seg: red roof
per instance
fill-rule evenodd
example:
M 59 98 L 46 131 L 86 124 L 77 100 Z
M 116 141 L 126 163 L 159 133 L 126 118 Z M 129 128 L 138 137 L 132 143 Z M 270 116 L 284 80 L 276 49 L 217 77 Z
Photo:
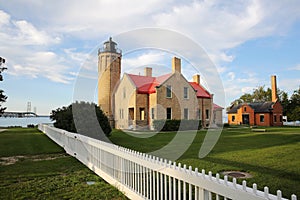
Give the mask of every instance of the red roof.
M 202 86 L 195 82 L 189 82 L 190 84 L 194 89 L 195 90 L 197 91 L 197 98 L 211 98 L 211 96 L 209 92 L 202 87 Z
M 173 74 L 166 74 L 158 77 L 154 77 L 142 76 L 138 75 L 128 74 L 128 75 L 131 79 L 137 88 L 138 89 L 138 93 L 143 94 L 148 94 L 155 93 L 156 91 L 155 87 L 160 85 L 172 75 Z
M 168 79 L 172 74 L 170 73 L 171 74 L 167 74 L 157 77 L 152 77 L 137 75 L 132 74 L 128 74 L 128 75 L 135 85 L 138 91 L 138 93 L 143 94 L 151 94 L 156 92 L 156 91 L 155 87 L 160 85 Z M 211 98 L 211 94 L 200 85 L 195 82 L 190 82 L 190 84 L 197 92 L 197 98 Z
M 213 108 L 214 110 L 219 109 L 224 109 L 224 108 L 214 103 L 213 106 Z

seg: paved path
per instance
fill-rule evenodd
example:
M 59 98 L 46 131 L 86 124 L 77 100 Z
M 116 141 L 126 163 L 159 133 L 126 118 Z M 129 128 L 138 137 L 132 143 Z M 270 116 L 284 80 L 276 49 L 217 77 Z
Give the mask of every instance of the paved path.
M 2 132 L 8 129 L 0 129 L 0 132 Z

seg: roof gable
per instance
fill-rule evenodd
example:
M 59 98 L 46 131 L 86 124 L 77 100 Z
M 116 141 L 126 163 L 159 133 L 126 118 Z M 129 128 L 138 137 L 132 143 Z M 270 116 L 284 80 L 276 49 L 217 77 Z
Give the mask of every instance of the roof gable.
M 139 94 L 148 94 L 155 93 L 156 91 L 155 87 L 159 86 L 160 85 L 168 79 L 172 74 L 167 74 L 157 77 L 153 77 L 143 76 L 131 74 L 127 74 L 130 78 L 136 87 Z

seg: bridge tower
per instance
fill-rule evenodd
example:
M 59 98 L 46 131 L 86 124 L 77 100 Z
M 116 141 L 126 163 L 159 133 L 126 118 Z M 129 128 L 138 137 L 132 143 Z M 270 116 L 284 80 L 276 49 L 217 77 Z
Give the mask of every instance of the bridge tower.
M 103 47 L 98 50 L 98 104 L 108 118 L 112 127 L 114 127 L 114 97 L 113 93 L 120 79 L 121 69 L 121 60 L 122 54 L 121 50 L 117 48 L 117 43 L 113 42 L 111 36 L 108 41 L 104 42 Z
M 31 112 L 31 102 L 27 102 L 27 112 Z

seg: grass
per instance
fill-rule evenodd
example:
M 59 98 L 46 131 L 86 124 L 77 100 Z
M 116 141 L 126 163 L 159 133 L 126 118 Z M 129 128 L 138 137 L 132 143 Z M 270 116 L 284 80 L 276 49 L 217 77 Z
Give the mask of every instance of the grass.
M 21 128 L 14 128 L 0 133 L 0 158 L 6 157 L 17 158 L 16 163 L 9 165 L 0 165 L 0 199 L 126 199 L 126 197 L 115 188 L 108 184 L 75 159 L 65 154 L 63 149 L 58 146 L 43 134 L 35 129 Z M 206 133 L 206 131 L 199 131 L 191 144 L 182 144 L 188 148 L 177 161 L 200 169 L 211 170 L 214 174 L 227 170 L 236 170 L 248 172 L 254 176 L 247 180 L 249 186 L 253 183 L 257 183 L 260 190 L 265 186 L 269 187 L 271 193 L 275 194 L 277 189 L 282 190 L 284 196 L 289 198 L 292 193 L 300 197 L 300 128 L 287 128 L 265 127 L 267 132 L 252 132 L 250 128 L 242 128 L 237 127 L 233 128 L 224 129 L 218 142 L 210 154 L 203 159 L 198 159 L 198 153 Z M 115 143 L 142 152 L 151 152 L 160 149 L 168 144 L 175 136 L 176 132 L 160 133 L 148 138 L 132 137 L 118 130 L 114 130 L 110 139 Z M 95 185 L 87 185 L 86 181 L 95 181 Z M 240 184 L 242 179 L 237 180 Z M 191 133 L 186 132 L 187 135 Z
M 264 186 L 268 186 L 271 194 L 276 194 L 276 190 L 280 189 L 285 197 L 290 198 L 291 194 L 295 194 L 300 198 L 300 128 L 270 127 L 265 127 L 267 132 L 252 132 L 250 128 L 242 128 L 237 127 L 224 129 L 218 142 L 208 156 L 202 159 L 198 159 L 198 153 L 206 133 L 206 131 L 199 131 L 191 145 L 183 143 L 189 147 L 177 161 L 187 165 L 211 171 L 215 174 L 228 170 L 236 170 L 248 172 L 254 177 L 247 179 L 248 187 L 254 183 L 258 183 L 258 188 L 262 191 Z M 119 145 L 143 152 L 149 152 L 157 150 L 165 146 L 175 137 L 176 133 L 172 132 L 166 133 L 159 133 L 152 137 L 146 138 L 133 137 L 126 134 L 121 131 L 114 130 L 110 139 L 115 143 Z M 238 182 L 241 183 L 243 179 L 239 179 Z
M 3 162 L 3 157 L 8 157 L 14 161 L 14 164 L 6 165 L 0 165 L 0 199 L 126 199 L 126 197 L 114 187 L 107 183 L 74 158 L 65 154 L 63 149 L 58 146 L 42 133 L 35 129 L 15 128 L 0 133 L 0 158 Z M 94 181 L 95 185 L 88 185 L 86 181 Z

